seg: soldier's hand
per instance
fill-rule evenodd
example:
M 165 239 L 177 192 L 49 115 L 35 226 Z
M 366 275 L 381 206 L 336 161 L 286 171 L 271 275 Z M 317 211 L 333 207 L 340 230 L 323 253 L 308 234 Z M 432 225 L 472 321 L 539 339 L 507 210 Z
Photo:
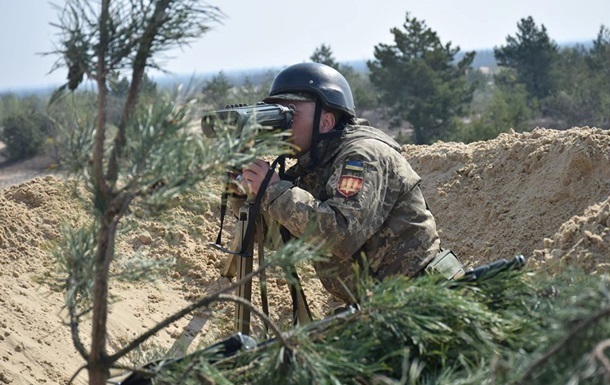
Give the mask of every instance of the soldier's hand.
M 227 192 L 234 197 L 247 197 L 248 192 L 243 184 L 243 179 L 242 174 L 237 174 L 239 173 L 233 171 L 229 171 L 228 174 Z
M 270 169 L 269 163 L 263 160 L 256 160 L 256 161 L 248 165 L 242 169 L 242 173 L 245 186 L 248 190 L 254 194 L 257 194 L 265 177 L 267 173 Z M 276 182 L 281 181 L 279 175 L 274 171 L 268 185 L 270 185 Z

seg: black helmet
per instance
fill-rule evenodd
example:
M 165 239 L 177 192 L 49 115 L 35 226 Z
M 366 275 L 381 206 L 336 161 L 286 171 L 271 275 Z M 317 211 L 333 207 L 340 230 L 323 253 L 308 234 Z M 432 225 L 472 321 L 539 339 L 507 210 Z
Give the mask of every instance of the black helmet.
M 311 62 L 307 63 L 301 63 L 289 66 L 277 74 L 272 83 L 268 97 L 263 100 L 269 102 L 275 99 L 281 99 L 286 94 L 296 94 L 303 93 L 316 95 L 325 107 L 329 107 L 343 112 L 351 117 L 355 117 L 355 108 L 351 89 L 347 81 L 341 73 L 329 66 L 318 63 Z

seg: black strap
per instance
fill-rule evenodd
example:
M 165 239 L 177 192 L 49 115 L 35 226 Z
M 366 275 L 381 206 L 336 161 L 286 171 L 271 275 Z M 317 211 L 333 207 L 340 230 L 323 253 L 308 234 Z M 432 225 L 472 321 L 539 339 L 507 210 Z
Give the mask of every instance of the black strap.
M 215 245 L 222 246 L 222 232 L 224 223 L 224 219 L 226 214 L 228 197 L 229 178 L 228 173 L 225 184 L 225 188 L 221 196 L 220 217 L 220 227 L 219 232 L 216 239 Z
M 275 159 L 262 182 L 251 206 L 251 211 L 249 215 L 246 231 L 242 245 L 242 249 L 238 254 L 249 257 L 253 255 L 247 255 L 247 250 L 244 250 L 252 239 L 254 235 L 256 219 L 259 213 L 263 195 L 267 188 L 270 180 L 275 171 L 275 167 L 281 162 L 282 162 L 285 157 L 281 156 Z
M 247 250 L 253 239 L 256 219 L 260 211 L 260 207 L 263 195 L 278 164 L 280 165 L 280 172 L 284 173 L 285 167 L 285 156 L 280 156 L 275 159 L 262 182 L 253 202 L 251 203 L 246 230 L 241 245 L 241 249 L 238 251 L 232 251 L 222 246 L 222 232 L 227 209 L 228 191 L 228 187 L 229 181 L 227 176 L 226 187 L 221 196 L 220 219 L 220 229 L 215 243 L 209 244 L 212 246 L 226 253 L 249 257 L 253 257 L 253 251 Z
M 241 249 L 236 252 L 223 247 L 221 241 L 221 236 L 227 207 L 228 189 L 227 187 L 221 196 L 220 229 L 216 241 L 212 246 L 225 252 L 238 255 L 242 257 L 253 257 L 252 245 L 258 216 L 259 215 L 262 197 L 278 164 L 280 165 L 280 174 L 285 174 L 285 156 L 279 156 L 271 165 L 255 197 L 254 201 L 251 205 L 246 230 L 241 243 Z M 313 319 L 297 272 L 295 267 L 291 274 L 297 285 L 290 285 L 290 292 L 293 303 L 293 324 L 296 325 L 298 320 L 298 290 L 303 300 L 305 309 L 310 319 Z M 280 225 L 280 233 L 285 244 L 290 240 L 291 236 L 290 232 L 284 227 Z M 265 289 L 265 295 L 262 304 L 266 314 L 268 314 L 268 307 L 266 295 L 266 287 L 261 286 L 261 296 Z M 259 240 L 259 259 L 262 254 L 261 250 L 264 243 Z M 227 184 L 229 183 L 227 178 Z
M 310 148 L 311 165 L 307 167 L 311 167 L 316 166 L 319 160 L 317 152 L 317 148 L 320 138 L 319 125 L 320 125 L 322 109 L 322 105 L 321 101 L 317 98 L 315 108 L 313 124 L 312 136 Z

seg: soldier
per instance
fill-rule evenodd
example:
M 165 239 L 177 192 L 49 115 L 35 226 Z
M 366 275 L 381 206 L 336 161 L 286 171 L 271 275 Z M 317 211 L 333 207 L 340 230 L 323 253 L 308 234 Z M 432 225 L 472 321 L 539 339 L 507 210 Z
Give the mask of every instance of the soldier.
M 294 110 L 291 137 L 296 163 L 281 176 L 274 172 L 262 198 L 261 209 L 266 218 L 272 219 L 289 231 L 291 235 L 316 244 L 324 243 L 329 254 L 327 261 L 315 263 L 315 269 L 323 285 L 331 294 L 347 303 L 354 303 L 356 267 L 363 269 L 378 280 L 399 274 L 411 277 L 420 274 L 441 251 L 435 220 L 426 203 L 420 189 L 420 178 L 401 154 L 399 145 L 383 132 L 370 126 L 366 120 L 357 119 L 351 89 L 345 78 L 335 69 L 319 63 L 301 63 L 285 68 L 275 77 L 268 96 L 263 102 L 284 105 Z M 243 168 L 242 181 L 256 195 L 270 167 L 266 161 L 259 160 Z M 460 273 L 461 266 L 454 256 L 450 275 Z

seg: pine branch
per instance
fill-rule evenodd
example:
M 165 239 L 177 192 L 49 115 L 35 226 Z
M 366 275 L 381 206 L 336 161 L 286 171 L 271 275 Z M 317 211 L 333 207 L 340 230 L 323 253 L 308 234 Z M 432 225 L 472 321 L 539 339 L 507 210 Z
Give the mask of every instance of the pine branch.
M 519 385 L 525 385 L 529 384 L 536 372 L 552 357 L 560 351 L 567 345 L 583 330 L 592 324 L 596 323 L 601 319 L 610 315 L 610 307 L 607 307 L 595 313 L 591 316 L 581 321 L 575 326 L 572 328 L 567 336 L 556 344 L 530 366 L 519 383 Z

